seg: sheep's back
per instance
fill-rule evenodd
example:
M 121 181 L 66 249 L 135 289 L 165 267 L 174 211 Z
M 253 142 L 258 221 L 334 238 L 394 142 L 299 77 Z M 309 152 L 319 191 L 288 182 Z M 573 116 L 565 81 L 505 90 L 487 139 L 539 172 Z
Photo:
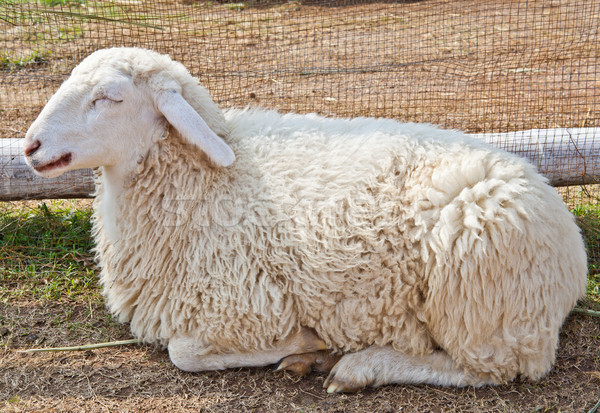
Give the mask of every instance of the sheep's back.
M 285 188 L 281 204 L 290 223 L 279 228 L 298 254 L 297 281 L 290 284 L 298 290 L 298 306 L 304 320 L 337 347 L 355 350 L 365 345 L 393 343 L 397 348 L 420 353 L 440 344 L 467 365 L 478 359 L 485 369 L 504 368 L 493 372 L 498 378 L 520 371 L 536 377 L 549 369 L 557 343 L 558 329 L 574 304 L 585 291 L 586 260 L 582 237 L 562 199 L 527 161 L 459 134 L 429 126 L 370 119 L 338 120 L 292 115 L 268 120 L 275 133 L 259 134 L 286 155 L 263 160 L 267 170 L 273 168 L 274 188 Z M 530 353 L 541 353 L 540 362 L 531 361 Z M 497 357 L 481 362 L 493 352 Z
M 572 276 L 575 286 L 562 292 L 558 320 L 581 291 L 581 252 L 559 266 L 559 271 L 541 278 L 539 272 L 519 272 L 520 266 L 537 251 L 561 257 L 560 238 L 571 240 L 580 248 L 581 239 L 560 198 L 528 164 L 518 158 L 473 141 L 456 132 L 438 130 L 430 126 L 371 119 L 340 120 L 253 110 L 235 110 L 224 113 L 230 131 L 226 140 L 236 153 L 236 163 L 227 169 L 207 168 L 206 159 L 173 137 L 159 142 L 140 170 L 129 191 L 129 201 L 120 210 L 126 248 L 110 244 L 97 230 L 103 282 L 110 308 L 131 324 L 136 336 L 165 344 L 174 332 L 194 334 L 225 349 L 262 349 L 303 325 L 313 327 L 330 348 L 352 351 L 374 344 L 391 344 L 400 350 L 422 354 L 441 344 L 451 352 L 473 339 L 471 330 L 478 322 L 465 316 L 480 311 L 497 321 L 500 313 L 518 319 L 511 305 L 537 306 L 531 301 L 551 302 Z M 520 253 L 512 248 L 514 240 L 529 248 L 521 260 L 513 260 Z M 540 297 L 534 289 L 546 282 L 549 286 Z M 497 300 L 485 291 L 502 292 Z M 491 279 L 483 269 L 495 268 Z M 550 222 L 557 230 L 544 230 Z

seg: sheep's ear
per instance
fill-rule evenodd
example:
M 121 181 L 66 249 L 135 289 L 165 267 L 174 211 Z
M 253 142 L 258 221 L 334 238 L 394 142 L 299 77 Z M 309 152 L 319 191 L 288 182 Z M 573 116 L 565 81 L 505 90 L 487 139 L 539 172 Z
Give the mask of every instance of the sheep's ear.
M 183 97 L 181 94 L 173 90 L 168 90 L 157 93 L 155 100 L 158 109 L 165 117 L 168 121 L 189 143 L 197 145 L 217 166 L 225 167 L 230 165 L 235 161 L 235 156 L 231 148 L 217 135 L 213 132 L 202 118 Z

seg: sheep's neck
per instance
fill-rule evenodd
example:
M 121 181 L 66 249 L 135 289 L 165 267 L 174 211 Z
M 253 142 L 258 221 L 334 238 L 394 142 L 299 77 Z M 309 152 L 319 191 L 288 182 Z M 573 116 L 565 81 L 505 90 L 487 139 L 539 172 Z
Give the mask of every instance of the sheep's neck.
M 220 174 L 215 168 L 210 167 L 208 159 L 194 148 L 186 145 L 178 139 L 172 137 L 165 139 L 160 139 L 149 149 L 145 156 L 141 157 L 134 163 L 134 167 L 125 167 L 126 163 L 112 166 L 105 166 L 102 179 L 103 195 L 99 206 L 106 235 L 112 241 L 117 241 L 122 237 L 117 224 L 117 217 L 122 214 L 118 211 L 123 208 L 125 203 L 130 203 L 132 198 L 147 197 L 145 204 L 155 204 L 159 202 L 165 204 L 161 208 L 169 209 L 175 207 L 177 203 L 195 201 L 184 198 L 190 194 L 188 190 L 176 188 L 179 183 L 172 182 L 173 178 L 183 176 L 194 181 L 183 184 L 202 188 L 209 192 Z
M 112 166 L 110 167 L 104 167 L 102 178 L 102 199 L 98 206 L 102 219 L 104 232 L 108 239 L 115 243 L 120 237 L 120 232 L 116 223 L 118 214 L 119 205 L 121 201 L 121 197 L 124 190 L 126 179 L 130 174 L 126 173 L 122 167 Z
M 145 155 L 142 155 L 141 148 L 133 148 L 129 151 L 125 151 L 121 154 L 123 158 L 117 160 L 113 165 L 104 165 L 101 181 L 101 191 L 102 195 L 97 207 L 99 209 L 103 224 L 104 231 L 109 240 L 114 242 L 120 239 L 120 231 L 117 224 L 117 217 L 123 201 L 123 195 L 132 185 L 140 173 L 145 169 L 144 165 L 152 148 L 160 146 L 160 142 L 169 134 L 168 126 L 164 121 L 160 121 L 161 123 L 157 126 L 150 128 L 147 136 L 140 137 L 141 141 L 149 141 L 154 143 L 145 150 Z

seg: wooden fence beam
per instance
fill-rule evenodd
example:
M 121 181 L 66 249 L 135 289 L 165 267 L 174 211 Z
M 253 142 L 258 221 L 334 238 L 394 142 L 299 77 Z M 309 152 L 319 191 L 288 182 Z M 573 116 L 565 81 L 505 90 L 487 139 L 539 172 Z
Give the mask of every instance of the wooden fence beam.
M 516 154 L 529 160 L 541 174 L 548 178 L 554 187 L 600 183 L 600 128 L 559 128 L 557 129 L 537 129 L 505 133 L 489 134 L 475 134 L 470 136 L 481 139 L 492 145 Z
M 600 128 L 564 128 L 562 129 L 542 129 L 496 134 L 475 134 L 471 136 L 524 157 L 536 166 L 539 172 L 546 176 L 553 186 L 562 186 L 600 183 Z M 91 197 L 94 190 L 93 171 L 89 169 L 71 171 L 57 178 L 47 179 L 37 176 L 26 164 L 23 156 L 22 139 L 0 139 L 0 201 L 55 198 L 82 198 Z
M 86 198 L 91 197 L 94 191 L 94 182 L 93 171 L 89 169 L 70 171 L 56 178 L 47 179 L 36 175 L 33 171 L 25 162 L 22 143 L 24 139 L 0 139 L 0 201 L 35 199 Z

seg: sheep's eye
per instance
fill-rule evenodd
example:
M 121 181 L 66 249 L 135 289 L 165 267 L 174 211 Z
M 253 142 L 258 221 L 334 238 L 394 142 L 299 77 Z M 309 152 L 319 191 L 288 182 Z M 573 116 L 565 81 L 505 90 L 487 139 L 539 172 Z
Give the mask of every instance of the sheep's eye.
M 124 100 L 120 100 L 112 99 L 106 96 L 102 96 L 97 98 L 92 102 L 93 107 L 105 107 L 113 105 L 119 103 L 120 103 Z

